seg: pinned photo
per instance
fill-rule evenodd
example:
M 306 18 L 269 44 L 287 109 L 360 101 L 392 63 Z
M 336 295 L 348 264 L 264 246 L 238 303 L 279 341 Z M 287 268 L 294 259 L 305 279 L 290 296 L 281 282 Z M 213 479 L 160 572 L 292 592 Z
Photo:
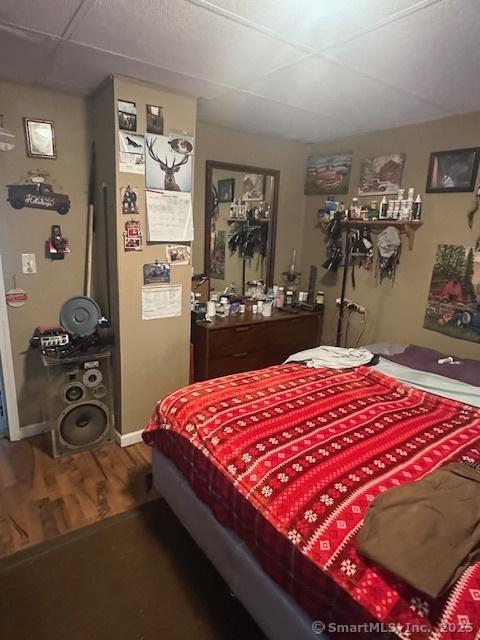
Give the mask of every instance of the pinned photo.
M 135 132 L 137 129 L 137 116 L 136 105 L 134 102 L 119 100 L 117 102 L 118 116 L 119 128 L 123 130 Z
M 160 135 L 163 135 L 164 131 L 164 127 L 163 110 L 161 107 L 147 104 L 146 107 L 147 124 L 146 128 L 148 134 L 149 133 Z
M 139 214 L 138 205 L 138 193 L 137 189 L 127 185 L 127 187 L 123 187 L 120 189 L 121 199 L 122 214 Z
M 145 174 L 145 155 L 135 153 L 131 153 L 119 152 L 119 172 L 126 173 L 141 174 L 141 175 Z
M 192 162 L 190 153 L 175 151 L 168 137 L 164 136 L 158 136 L 147 134 L 145 138 L 145 142 L 147 151 L 146 156 L 146 188 L 150 189 L 170 191 L 191 192 L 191 182 Z M 184 148 L 194 148 L 190 141 L 188 145 L 180 145 Z M 175 148 L 180 148 L 178 144 Z
M 177 265 L 190 265 L 191 249 L 189 245 L 167 245 L 166 249 L 166 253 L 168 262 Z
M 143 135 L 128 133 L 120 131 L 119 134 L 119 146 L 120 152 L 127 153 L 139 154 L 144 155 L 145 153 L 144 137 Z
M 130 220 L 125 223 L 124 240 L 124 251 L 138 251 L 142 250 L 142 234 L 139 221 L 134 220 Z
M 160 263 L 157 262 L 153 263 L 143 264 L 143 271 L 144 285 L 152 284 L 165 283 L 170 283 L 170 264 L 166 263 Z

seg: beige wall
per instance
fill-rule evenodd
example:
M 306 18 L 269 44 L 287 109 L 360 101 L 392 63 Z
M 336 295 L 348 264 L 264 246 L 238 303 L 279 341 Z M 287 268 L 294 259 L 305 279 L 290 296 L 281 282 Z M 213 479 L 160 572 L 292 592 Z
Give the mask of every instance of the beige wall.
M 280 170 L 279 206 L 278 210 L 274 278 L 275 282 L 282 283 L 281 273 L 289 267 L 293 250 L 297 248 L 297 255 L 300 259 L 302 241 L 305 200 L 303 193 L 303 184 L 305 169 L 305 145 L 299 142 L 253 134 L 200 122 L 197 127 L 194 211 L 195 239 L 193 245 L 193 265 L 195 273 L 201 273 L 204 269 L 205 192 L 205 164 L 207 160 L 221 161 Z
M 171 284 L 182 284 L 182 317 L 142 321 L 141 288 L 143 284 L 143 263 L 166 260 L 165 243 L 146 243 L 145 176 L 118 172 L 118 121 L 116 115 L 116 99 L 135 101 L 137 108 L 137 133 L 144 134 L 146 130 L 146 103 L 163 107 L 165 135 L 172 130 L 195 132 L 196 112 L 195 99 L 170 93 L 140 82 L 118 77 L 113 79 L 113 86 L 108 82 L 94 98 L 92 109 L 95 130 L 99 140 L 99 151 L 103 143 L 110 146 L 99 170 L 108 179 L 110 244 L 117 252 L 111 273 L 113 297 L 117 299 L 112 310 L 116 329 L 115 367 L 116 377 L 116 428 L 123 434 L 143 429 L 158 400 L 188 383 L 190 319 L 190 282 L 191 268 L 187 266 L 171 266 Z M 122 247 L 124 224 L 129 217 L 121 214 L 120 201 L 120 188 L 129 184 L 138 188 L 138 203 L 140 215 L 131 217 L 140 220 L 144 237 L 143 252 L 124 252 Z M 114 128 L 114 146 L 109 145 L 109 134 L 105 134 L 104 128 Z
M 83 294 L 83 283 L 89 155 L 86 103 L 84 99 L 42 89 L 4 82 L 0 82 L 0 111 L 5 117 L 5 124 L 16 136 L 16 147 L 12 152 L 0 153 L 0 242 L 7 290 L 12 287 L 15 274 L 17 286 L 27 291 L 30 300 L 22 307 L 8 310 L 20 417 L 20 424 L 24 426 L 42 421 L 41 398 L 39 390 L 41 372 L 36 355 L 27 351 L 33 331 L 40 324 L 58 324 L 60 306 L 70 297 Z M 7 184 L 19 182 L 29 169 L 47 169 L 56 191 L 69 194 L 71 201 L 71 208 L 68 214 L 63 216 L 55 212 L 28 208 L 16 211 L 7 202 Z M 54 121 L 57 150 L 57 160 L 27 158 L 22 120 L 24 116 Z M 52 224 L 60 224 L 64 235 L 70 238 L 73 251 L 62 261 L 52 261 L 45 258 L 45 242 L 49 235 Z M 36 253 L 38 274 L 22 275 L 21 253 Z
M 480 233 L 480 213 L 476 217 L 473 231 L 468 228 L 465 214 L 472 204 L 473 194 L 424 194 L 430 151 L 467 147 L 480 146 L 480 112 L 412 126 L 377 132 L 328 143 L 307 146 L 306 155 L 316 152 L 354 151 L 349 195 L 340 197 L 349 204 L 358 187 L 360 162 L 363 157 L 396 152 L 406 152 L 406 159 L 402 187 L 413 187 L 422 194 L 424 224 L 416 233 L 414 250 L 410 252 L 404 239 L 401 260 L 393 287 L 389 280 L 378 286 L 373 274 L 356 270 L 357 286 L 354 291 L 349 280 L 346 297 L 367 307 L 369 315 L 364 341 L 392 340 L 417 344 L 461 356 L 480 357 L 480 345 L 451 338 L 422 328 L 426 302 L 436 248 L 439 243 L 473 244 Z M 306 275 L 310 264 L 320 265 L 325 258 L 324 233 L 316 227 L 316 212 L 326 198 L 318 196 L 308 196 L 303 240 L 302 271 Z M 325 290 L 327 314 L 324 336 L 329 343 L 335 341 L 335 298 L 340 295 L 341 269 L 336 277 L 319 267 L 319 272 L 323 279 L 317 287 Z M 358 319 L 353 322 L 350 336 L 353 340 L 359 327 Z M 370 200 L 362 197 L 360 202 Z

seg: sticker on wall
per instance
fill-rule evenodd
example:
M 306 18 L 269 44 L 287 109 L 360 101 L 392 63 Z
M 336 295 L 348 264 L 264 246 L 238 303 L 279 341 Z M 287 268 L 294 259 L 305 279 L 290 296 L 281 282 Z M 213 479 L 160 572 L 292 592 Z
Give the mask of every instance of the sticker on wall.
M 449 336 L 478 343 L 480 342 L 480 252 L 473 246 L 438 244 L 433 269 L 423 327 Z
M 145 138 L 146 150 L 146 188 L 150 189 L 170 191 L 191 192 L 191 184 L 192 162 L 191 155 L 193 151 L 193 144 L 191 139 L 176 137 L 171 139 L 166 136 L 147 134 Z
M 8 196 L 7 200 L 13 208 L 19 210 L 25 207 L 57 211 L 60 215 L 65 215 L 70 210 L 70 197 L 66 194 L 55 192 L 54 187 L 49 183 L 45 182 L 45 178 L 40 175 L 31 177 L 29 182 L 25 184 L 15 184 L 7 185 L 8 192 Z
M 134 132 L 137 130 L 137 116 L 136 103 L 130 101 L 118 100 L 117 103 L 118 115 L 119 129 Z
M 163 135 L 164 131 L 164 126 L 163 111 L 162 107 L 146 104 L 146 117 L 147 125 L 146 129 L 147 133 L 150 133 L 159 135 Z
M 143 275 L 144 285 L 153 284 L 161 284 L 170 283 L 170 263 L 160 263 L 157 261 L 154 263 L 143 264 Z
M 139 214 L 138 205 L 138 192 L 137 188 L 132 187 L 128 185 L 120 189 L 121 200 L 122 214 Z
M 134 220 L 130 220 L 125 223 L 124 240 L 124 251 L 142 251 L 142 234 L 139 222 Z
M 14 288 L 9 290 L 6 294 L 6 299 L 7 305 L 13 308 L 21 307 L 27 302 L 28 298 L 26 291 L 22 289 L 18 288 Z
M 179 266 L 186 265 L 190 265 L 191 253 L 191 249 L 189 245 L 167 245 L 166 250 L 167 260 L 171 263 Z

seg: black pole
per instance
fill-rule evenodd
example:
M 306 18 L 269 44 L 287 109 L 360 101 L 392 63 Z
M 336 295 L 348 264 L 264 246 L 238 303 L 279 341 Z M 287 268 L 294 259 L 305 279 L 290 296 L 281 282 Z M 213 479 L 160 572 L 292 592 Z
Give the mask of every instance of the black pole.
M 342 333 L 342 328 L 344 312 L 344 303 L 348 270 L 349 265 L 350 243 L 350 229 L 347 222 L 346 229 L 346 238 L 345 247 L 344 262 L 343 266 L 344 268 L 342 280 L 342 286 L 340 299 L 340 303 L 339 316 L 337 325 L 336 346 L 339 347 L 341 346 Z

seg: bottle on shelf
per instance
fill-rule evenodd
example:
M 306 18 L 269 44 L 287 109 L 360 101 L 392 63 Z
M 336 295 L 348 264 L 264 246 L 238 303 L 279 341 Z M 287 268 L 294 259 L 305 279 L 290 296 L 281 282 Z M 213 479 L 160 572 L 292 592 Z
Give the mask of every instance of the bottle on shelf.
M 379 219 L 386 219 L 387 217 L 387 213 L 389 205 L 386 196 L 384 195 L 380 204 L 379 211 Z
M 423 203 L 420 194 L 418 194 L 413 204 L 412 213 L 412 220 L 419 220 L 421 219 L 422 211 L 422 207 Z
M 285 302 L 285 298 L 284 287 L 279 286 L 276 299 L 276 306 L 277 308 L 281 308 L 284 306 Z

